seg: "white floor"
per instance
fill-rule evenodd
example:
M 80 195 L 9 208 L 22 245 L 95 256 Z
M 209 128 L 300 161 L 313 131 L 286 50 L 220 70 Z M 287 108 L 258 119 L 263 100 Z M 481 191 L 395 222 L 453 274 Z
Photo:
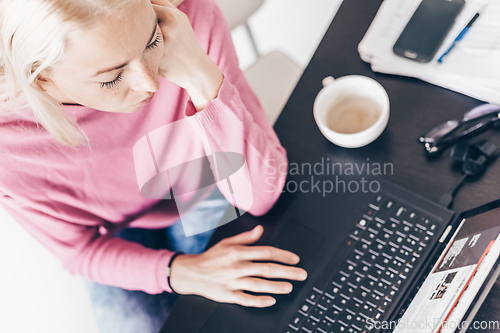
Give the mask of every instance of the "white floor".
M 57 259 L 52 256 L 11 219 L 0 206 L 0 221 L 2 228 L 0 235 L 0 332 L 17 333 L 31 332 L 46 333 L 97 333 L 97 328 L 91 313 L 91 307 L 81 279 L 70 275 L 62 269 Z M 265 54 L 273 50 L 281 50 L 304 68 L 307 64 L 328 25 L 336 12 L 341 0 L 268 0 L 249 21 L 261 54 Z M 238 28 L 232 33 L 242 69 L 248 67 L 255 58 L 244 29 Z

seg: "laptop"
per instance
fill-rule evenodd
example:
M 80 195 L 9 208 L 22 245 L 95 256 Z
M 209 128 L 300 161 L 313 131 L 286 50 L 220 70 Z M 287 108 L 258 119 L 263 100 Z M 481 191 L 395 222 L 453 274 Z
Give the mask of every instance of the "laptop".
M 290 201 L 285 212 L 280 215 L 277 228 L 262 243 L 289 250 L 299 255 L 301 260 L 298 265 L 308 271 L 308 279 L 303 282 L 293 282 L 294 289 L 290 295 L 273 295 L 278 301 L 273 307 L 261 309 L 213 302 L 199 296 L 180 296 L 169 318 L 162 329 L 161 333 L 190 332 L 242 333 L 247 332 L 272 333 L 317 332 L 322 333 L 391 331 L 396 328 L 381 325 L 405 318 L 405 310 L 412 307 L 417 309 L 419 304 L 411 302 L 414 298 L 418 300 L 417 290 L 435 273 L 437 263 L 451 248 L 458 229 L 468 225 L 467 220 L 495 211 L 491 216 L 499 216 L 495 210 L 500 206 L 500 200 L 463 213 L 458 214 L 383 178 L 373 178 L 366 184 L 377 184 L 376 191 L 347 191 L 326 199 L 319 193 L 296 193 L 286 200 Z M 461 310 L 466 318 L 473 317 L 488 291 L 488 282 L 495 277 L 497 263 L 484 276 L 484 283 L 479 283 L 477 293 L 466 295 L 460 302 L 470 304 Z M 451 275 L 443 281 L 433 297 L 439 301 L 448 299 L 443 295 L 451 295 Z M 358 179 L 344 177 L 341 181 L 347 184 Z M 500 219 L 490 222 L 500 226 Z M 451 311 L 447 308 L 445 312 L 449 318 Z

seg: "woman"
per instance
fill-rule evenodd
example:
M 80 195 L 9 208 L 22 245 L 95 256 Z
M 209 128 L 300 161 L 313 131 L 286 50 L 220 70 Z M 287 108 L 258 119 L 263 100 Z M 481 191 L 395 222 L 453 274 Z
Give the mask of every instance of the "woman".
M 167 293 L 196 294 L 218 301 L 256 307 L 270 306 L 275 303 L 274 297 L 251 295 L 245 291 L 276 294 L 290 293 L 292 285 L 285 281 L 271 281 L 266 279 L 304 280 L 307 272 L 294 266 L 300 260 L 295 254 L 270 247 L 248 246 L 259 239 L 263 231 L 262 226 L 224 240 L 200 254 L 181 254 L 186 240 L 197 240 L 186 247 L 188 252 L 199 252 L 199 248 L 205 246 L 210 233 L 187 238 L 179 234 L 179 216 L 172 200 L 149 199 L 142 195 L 138 187 L 134 165 L 134 145 L 142 138 L 163 125 L 188 119 L 193 132 L 177 131 L 160 143 L 167 159 L 175 159 L 189 152 L 204 152 L 205 156 L 223 151 L 244 155 L 249 174 L 253 203 L 247 212 L 258 216 L 267 212 L 277 199 L 284 184 L 284 175 L 266 176 L 277 166 L 287 162 L 286 155 L 239 68 L 226 23 L 214 0 L 186 0 L 177 8 L 166 0 L 105 0 L 1 0 L 0 4 L 1 64 L 0 87 L 3 115 L 0 119 L 0 202 L 19 223 L 58 257 L 70 272 L 81 275 L 94 282 L 90 288 L 100 327 L 104 332 L 156 332 L 168 314 L 170 303 Z M 221 191 L 228 201 L 238 206 L 227 189 L 220 187 L 190 210 L 201 217 L 199 221 L 215 227 L 220 216 L 205 207 L 226 207 L 212 203 L 220 201 Z M 166 192 L 176 184 L 173 179 Z

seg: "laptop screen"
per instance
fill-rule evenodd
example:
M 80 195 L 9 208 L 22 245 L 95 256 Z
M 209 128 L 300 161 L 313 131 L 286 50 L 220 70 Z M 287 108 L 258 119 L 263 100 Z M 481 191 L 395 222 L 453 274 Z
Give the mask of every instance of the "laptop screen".
M 463 220 L 455 233 L 422 285 L 403 316 L 399 321 L 394 332 L 450 333 L 469 324 L 461 320 L 492 269 L 500 255 L 500 207 Z

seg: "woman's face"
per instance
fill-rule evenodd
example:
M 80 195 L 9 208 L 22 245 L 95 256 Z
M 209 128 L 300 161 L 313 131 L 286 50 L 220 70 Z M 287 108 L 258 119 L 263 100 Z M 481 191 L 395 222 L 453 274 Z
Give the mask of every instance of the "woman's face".
M 136 111 L 142 106 L 148 103 L 154 92 L 159 89 L 158 70 L 164 48 L 162 35 L 158 24 L 156 15 L 149 0 L 140 0 L 137 4 L 122 13 L 103 18 L 90 28 L 77 34 L 68 45 L 62 60 L 52 67 L 46 78 L 39 81 L 40 86 L 50 95 L 60 102 L 68 104 L 79 104 L 103 111 L 128 113 Z

